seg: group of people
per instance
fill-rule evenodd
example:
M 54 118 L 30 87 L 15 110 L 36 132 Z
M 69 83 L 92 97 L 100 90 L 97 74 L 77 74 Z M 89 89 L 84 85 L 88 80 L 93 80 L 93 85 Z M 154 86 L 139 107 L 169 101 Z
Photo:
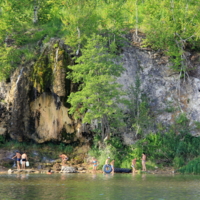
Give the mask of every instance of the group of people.
M 60 157 L 62 161 L 61 160 L 61 165 L 64 166 L 66 165 L 68 158 L 69 157 L 65 154 L 63 153 L 58 156 Z M 53 172 L 51 168 L 49 168 L 47 172 L 47 174 L 52 174 Z M 62 169 L 61 170 L 62 172 Z
M 21 162 L 21 169 L 25 169 L 26 165 L 26 161 L 28 161 L 28 158 L 26 153 L 21 154 L 18 152 L 16 152 L 15 156 L 12 157 L 13 160 L 16 156 L 17 160 L 17 169 L 20 169 L 20 160 Z
M 146 171 L 146 154 L 143 152 L 141 160 L 142 162 L 142 171 Z M 137 158 L 134 158 L 132 161 L 132 172 L 136 172 L 136 162 Z
M 146 171 L 146 157 L 147 157 L 145 153 L 143 152 L 141 160 L 142 162 L 142 171 Z M 112 173 L 114 173 L 114 164 L 115 160 L 112 160 L 110 163 L 110 157 L 108 157 L 105 162 L 105 166 L 106 165 L 110 164 L 112 169 Z M 94 156 L 92 160 L 93 166 L 93 171 L 95 172 L 97 168 L 98 162 L 96 158 Z M 132 170 L 132 172 L 136 172 L 136 164 L 137 158 L 134 158 L 132 161 L 132 166 L 131 164 Z
M 18 152 L 16 152 L 15 156 L 12 157 L 12 159 L 17 158 L 17 169 L 20 169 L 20 162 L 21 160 L 21 168 L 24 169 L 25 169 L 26 165 L 26 161 L 28 161 L 28 158 L 26 153 L 21 154 Z M 142 171 L 146 171 L 146 154 L 143 152 L 141 160 L 142 160 Z M 114 172 L 114 166 L 115 160 L 112 160 L 110 163 L 110 157 L 108 157 L 105 162 L 105 166 L 106 165 L 110 164 L 112 171 L 113 174 Z M 65 154 L 63 153 L 58 156 L 62 159 L 62 166 L 66 165 L 67 159 L 68 161 L 68 156 Z M 97 171 L 98 161 L 94 156 L 92 160 L 93 168 L 93 172 Z M 132 160 L 132 164 L 131 166 L 132 168 L 132 172 L 136 172 L 136 162 L 137 158 L 135 158 Z
M 17 169 L 24 169 L 25 169 L 26 165 L 26 163 L 28 160 L 27 154 L 25 153 L 21 154 L 17 151 L 15 155 L 15 156 L 12 157 L 12 159 L 17 158 Z M 65 165 L 68 159 L 68 156 L 63 153 L 58 156 L 62 159 L 62 165 Z M 21 168 L 20 167 L 20 160 L 21 162 Z
M 110 157 L 108 157 L 105 162 L 105 166 L 106 165 L 110 164 L 111 165 L 112 173 L 114 173 L 114 164 L 115 160 L 111 160 L 113 161 L 109 162 L 110 161 Z M 93 172 L 96 172 L 98 164 L 98 160 L 94 157 L 92 159 L 93 168 Z

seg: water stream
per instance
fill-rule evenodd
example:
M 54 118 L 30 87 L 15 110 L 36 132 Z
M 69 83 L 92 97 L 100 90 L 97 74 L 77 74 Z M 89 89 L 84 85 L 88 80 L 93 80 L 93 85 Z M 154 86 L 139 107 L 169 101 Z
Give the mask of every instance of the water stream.
M 57 48 L 56 51 L 55 57 L 55 61 L 54 70 L 53 69 L 54 73 L 57 69 L 57 68 L 58 54 L 59 48 Z
M 21 78 L 24 68 L 21 69 L 16 82 L 16 87 L 18 87 L 18 84 Z
M 189 200 L 187 199 L 196 200 L 200 200 L 200 189 L 199 191 L 200 176 L 178 175 L 154 175 L 144 174 L 140 175 L 124 174 L 105 175 L 101 174 L 78 174 L 54 174 L 50 175 L 42 174 L 26 174 L 0 175 L 0 193 L 1 199 L 34 199 L 41 200 L 45 199 L 52 200 L 58 199 L 87 200 L 152 200 Z

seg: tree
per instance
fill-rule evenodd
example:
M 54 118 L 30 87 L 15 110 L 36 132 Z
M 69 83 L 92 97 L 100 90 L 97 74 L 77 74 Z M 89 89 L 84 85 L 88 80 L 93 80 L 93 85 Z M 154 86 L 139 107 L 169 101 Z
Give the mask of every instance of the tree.
M 194 0 L 178 0 L 164 0 L 160 1 L 154 0 L 146 0 L 145 5 L 146 7 L 144 12 L 145 16 L 143 23 L 146 35 L 146 44 L 151 45 L 153 48 L 165 50 L 167 55 L 169 55 L 173 63 L 172 68 L 180 73 L 180 77 L 185 77 L 187 73 L 187 67 L 189 64 L 185 55 L 185 50 L 189 48 L 198 49 L 199 43 L 199 37 L 200 33 L 199 28 L 200 25 L 199 20 L 200 15 L 199 10 L 200 3 Z
M 118 60 L 120 56 L 116 56 L 116 47 L 113 42 L 109 47 L 107 39 L 99 35 L 92 34 L 94 35 L 88 39 L 88 42 L 84 49 L 82 49 L 82 56 L 75 61 L 79 64 L 69 67 L 73 70 L 72 73 L 68 74 L 68 78 L 70 78 L 76 83 L 80 83 L 79 91 L 70 94 L 68 101 L 71 105 L 70 114 L 74 114 L 75 118 L 82 118 L 84 123 L 91 123 L 91 121 L 97 119 L 101 124 L 101 128 L 102 140 L 106 136 L 110 137 L 110 124 L 112 119 L 116 119 L 120 117 L 122 113 L 117 104 L 122 103 L 123 99 L 119 97 L 124 94 L 119 90 L 121 86 L 116 82 L 116 77 L 119 77 L 123 70 L 121 65 Z

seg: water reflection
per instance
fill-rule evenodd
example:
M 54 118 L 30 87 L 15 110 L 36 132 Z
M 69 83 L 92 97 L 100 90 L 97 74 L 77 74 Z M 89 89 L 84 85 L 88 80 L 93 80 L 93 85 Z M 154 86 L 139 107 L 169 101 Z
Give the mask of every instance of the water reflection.
M 142 174 L 142 180 L 145 181 L 146 179 L 146 174 Z
M 97 176 L 97 174 L 95 173 L 94 174 L 93 172 L 92 177 L 94 180 Z
M 27 200 L 36 199 L 44 199 L 53 200 L 57 199 L 90 200 L 119 200 L 124 199 L 129 200 L 135 199 L 139 200 L 148 199 L 178 199 L 185 200 L 191 199 L 193 200 L 200 199 L 199 185 L 200 181 L 200 176 L 169 176 L 150 175 L 145 173 L 141 174 L 133 174 L 135 173 L 127 174 L 66 174 L 53 174 L 50 176 L 46 174 L 22 174 L 0 175 L 0 193 L 1 199 L 29 199 Z
M 16 174 L 16 178 L 18 179 L 25 180 L 23 179 L 28 179 L 29 175 L 30 174 Z
M 66 180 L 66 175 L 67 174 L 63 173 L 61 175 L 61 180 Z
M 114 174 L 115 173 L 103 173 L 103 178 L 104 176 L 105 180 L 107 180 L 111 178 L 113 178 Z

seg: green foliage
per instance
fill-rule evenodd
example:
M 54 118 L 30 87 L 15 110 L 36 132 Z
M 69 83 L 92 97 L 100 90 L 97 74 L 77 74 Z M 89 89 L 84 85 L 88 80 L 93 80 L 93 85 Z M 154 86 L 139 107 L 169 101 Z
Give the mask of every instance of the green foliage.
M 5 136 L 4 135 L 0 135 L 0 144 L 4 144 L 5 142 Z
M 173 164 L 176 169 L 180 168 L 181 167 L 185 164 L 183 157 L 175 157 L 173 161 Z
M 9 142 L 6 142 L 3 144 L 2 145 L 3 148 L 8 149 L 17 149 L 23 151 L 26 149 L 28 149 L 30 144 L 29 144 L 25 142 L 11 141 L 7 141 Z
M 196 129 L 200 130 L 200 122 L 198 121 L 195 122 L 196 128 Z
M 200 174 L 200 157 L 198 157 L 192 160 L 185 166 L 181 167 L 178 171 L 182 173 L 188 173 L 192 174 L 190 173 L 195 174 Z
M 172 165 L 176 168 L 182 167 L 186 163 L 191 160 L 198 156 L 200 152 L 199 141 L 200 143 L 200 138 L 194 137 L 189 134 L 184 134 L 179 133 L 178 135 L 172 131 L 168 132 L 163 133 L 165 134 L 158 133 L 154 134 L 153 133 L 148 135 L 143 139 L 139 140 L 136 144 L 133 145 L 133 156 L 136 156 L 142 152 L 146 152 L 148 159 L 154 162 L 162 162 L 167 164 L 165 165 Z
M 163 0 L 159 1 L 155 0 L 146 0 L 144 9 L 145 7 L 144 13 L 145 17 L 142 26 L 144 26 L 145 31 L 147 35 L 145 43 L 151 45 L 153 48 L 166 50 L 166 54 L 170 56 L 173 62 L 172 69 L 185 73 L 187 70 L 187 61 L 185 58 L 184 53 L 186 46 L 190 46 L 190 48 L 195 48 L 199 41 L 200 32 L 198 27 L 200 26 L 199 19 L 200 16 L 198 11 L 200 3 L 193 0 L 191 1 L 180 0 L 180 1 Z
M 127 117 L 129 119 L 127 123 L 128 126 L 135 131 L 136 135 L 144 135 L 144 133 L 148 133 L 148 130 L 152 124 L 152 118 L 150 115 L 148 101 L 146 97 L 143 93 L 140 88 L 141 86 L 140 80 L 138 76 L 136 76 L 135 82 L 135 86 L 131 86 L 128 91 L 128 95 L 130 99 L 130 100 L 128 103 L 128 110 L 130 111 Z
M 74 149 L 74 147 L 70 145 L 67 145 L 63 143 L 60 143 L 59 148 L 58 148 L 60 152 L 68 153 L 72 153 Z
M 115 43 L 119 44 L 123 34 L 134 28 L 136 34 L 139 30 L 146 34 L 146 38 L 144 45 L 149 45 L 156 49 L 163 49 L 173 62 L 173 69 L 181 72 L 181 76 L 187 72 L 187 61 L 184 53 L 186 48 L 195 49 L 199 49 L 200 26 L 199 17 L 200 17 L 199 8 L 200 2 L 193 0 L 188 1 L 182 0 L 178 1 L 164 0 L 128 0 L 108 1 L 100 0 L 96 1 L 92 0 L 70 0 L 66 1 L 60 0 L 25 0 L 22 2 L 15 0 L 2 0 L 0 3 L 0 19 L 1 23 L 0 30 L 0 57 L 3 57 L 0 62 L 1 70 L 0 78 L 3 79 L 3 75 L 8 76 L 16 66 L 13 66 L 13 61 L 11 54 L 4 53 L 6 48 L 16 49 L 20 49 L 30 43 L 36 45 L 37 41 L 44 42 L 48 41 L 52 37 L 60 37 L 64 39 L 67 45 L 71 46 L 73 51 L 79 53 L 82 48 L 87 44 L 87 40 L 92 37 L 92 34 L 99 34 L 107 37 L 109 44 Z M 31 54 L 26 56 L 31 59 Z
M 118 58 L 115 54 L 116 48 L 115 44 L 110 45 L 113 47 L 107 46 L 107 39 L 99 35 L 94 34 L 92 38 L 88 39 L 88 42 L 84 49 L 82 49 L 82 56 L 76 60 L 76 65 L 69 67 L 73 70 L 72 73 L 68 74 L 68 78 L 71 78 L 75 83 L 79 83 L 79 91 L 75 93 L 71 93 L 68 99 L 68 101 L 71 105 L 69 112 L 77 118 L 81 117 L 83 114 L 83 123 L 90 123 L 94 119 L 102 119 L 105 114 L 109 118 L 117 118 L 122 114 L 117 105 L 116 107 L 116 102 L 119 103 L 123 101 L 120 97 L 124 93 L 119 90 L 120 86 L 116 81 L 116 77 L 119 77 L 123 69 L 121 65 L 116 63 Z
M 97 143 L 98 145 L 98 141 L 100 141 L 100 137 L 99 139 L 96 139 L 96 143 L 94 144 L 92 148 L 89 152 L 89 155 L 92 156 L 96 157 L 99 162 L 99 168 L 101 169 L 104 164 L 105 164 L 105 160 L 109 157 L 111 158 L 111 162 L 113 160 L 115 160 L 115 166 L 118 167 L 122 167 L 123 163 L 129 163 L 128 167 L 130 168 L 131 164 L 130 164 L 131 162 L 129 158 L 127 157 L 129 149 L 124 145 L 119 137 L 111 137 L 111 139 L 107 141 L 107 144 L 102 148 L 98 148 Z
M 172 105 L 173 103 L 173 101 L 166 101 L 165 105 L 166 103 L 166 106 L 165 111 L 169 113 L 172 113 L 176 111 L 176 108 Z
M 178 133 L 184 134 L 188 134 L 190 132 L 189 127 L 190 127 L 189 124 L 189 120 L 186 115 L 186 113 L 180 113 L 175 119 L 174 127 L 174 131 L 176 131 Z

